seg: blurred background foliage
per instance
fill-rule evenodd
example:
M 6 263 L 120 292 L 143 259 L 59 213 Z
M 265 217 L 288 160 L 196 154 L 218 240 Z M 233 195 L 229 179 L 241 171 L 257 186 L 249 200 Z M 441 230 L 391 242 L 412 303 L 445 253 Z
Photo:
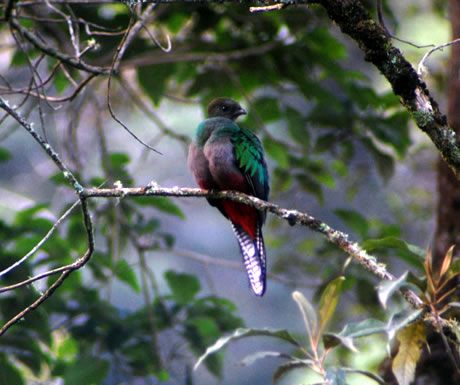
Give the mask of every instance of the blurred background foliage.
M 89 75 L 37 50 L 21 33 L 4 22 L 0 27 L 0 91 L 48 140 L 85 185 L 111 187 L 117 180 L 126 186 L 143 186 L 154 180 L 162 186 L 194 186 L 186 167 L 187 146 L 209 100 L 218 96 L 234 97 L 250 111 L 241 124 L 253 129 L 263 141 L 270 170 L 273 202 L 313 214 L 351 235 L 398 275 L 409 268 L 415 275 L 422 271 L 423 252 L 433 234 L 434 150 L 412 124 L 409 116 L 380 76 L 366 63 L 357 47 L 339 33 L 319 7 L 291 6 L 280 12 L 252 14 L 241 4 L 178 4 L 156 5 L 152 18 L 131 43 L 110 86 L 111 104 L 117 116 L 137 135 L 161 152 L 161 156 L 144 148 L 110 117 L 107 106 L 107 77 L 97 76 L 74 94 L 75 88 Z M 197 371 L 191 371 L 196 360 L 216 339 L 240 326 L 283 328 L 302 335 L 302 322 L 289 293 L 295 288 L 317 301 L 327 284 L 345 273 L 341 301 L 329 327 L 338 332 L 345 323 L 373 317 L 385 322 L 403 306 L 396 299 L 385 312 L 377 302 L 376 279 L 357 266 L 346 264 L 344 254 L 304 228 L 292 228 L 275 218 L 269 218 L 266 232 L 270 273 L 268 293 L 261 299 L 252 297 L 240 264 L 237 246 L 227 222 L 201 200 L 177 200 L 155 197 L 132 199 L 98 199 L 90 202 L 96 229 L 96 253 L 83 270 L 74 272 L 51 298 L 0 338 L 0 384 L 16 385 L 25 384 L 268 384 L 277 366 L 271 359 L 245 368 L 238 364 L 249 351 L 279 349 L 279 342 L 250 340 L 228 348 L 224 362 L 222 353 L 211 355 Z M 5 269 L 29 252 L 76 199 L 73 192 L 40 148 L 12 119 L 0 118 L 0 269 Z M 84 60 L 96 66 L 110 66 L 132 14 L 142 9 L 118 3 L 60 4 L 25 2 L 14 3 L 12 17 L 46 44 L 74 57 L 69 22 L 80 45 Z M 386 23 L 399 37 L 421 44 L 440 43 L 449 40 L 444 1 L 384 1 Z M 76 208 L 55 234 L 27 262 L 0 278 L 3 287 L 74 261 L 86 250 L 86 238 L 80 212 Z M 359 355 L 339 347 L 330 363 L 374 371 L 385 355 L 385 338 L 375 335 L 362 344 Z M 0 319 L 2 324 L 31 303 L 56 278 L 52 276 L 28 286 L 0 294 Z M 429 59 L 429 83 L 443 104 L 445 53 Z M 310 372 L 300 368 L 278 380 L 284 384 L 311 383 Z M 397 42 L 414 65 L 426 51 Z M 376 382 L 360 377 L 347 382 L 363 384 Z M 369 11 L 375 14 L 374 2 L 368 1 Z

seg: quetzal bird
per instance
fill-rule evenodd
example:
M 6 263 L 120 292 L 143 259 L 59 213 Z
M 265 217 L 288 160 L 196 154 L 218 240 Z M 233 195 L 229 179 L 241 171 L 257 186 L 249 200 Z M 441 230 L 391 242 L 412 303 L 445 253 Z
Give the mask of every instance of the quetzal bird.
M 200 188 L 214 190 L 235 190 L 267 200 L 269 193 L 269 178 L 262 145 L 258 138 L 250 131 L 237 125 L 234 120 L 247 112 L 236 101 L 226 98 L 217 98 L 210 103 L 207 110 L 208 118 L 198 125 L 194 139 L 189 148 L 188 164 Z M 243 204 L 228 200 L 207 199 L 211 205 L 217 207 L 224 216 L 231 221 L 233 230 L 237 238 L 251 288 L 256 295 L 262 296 L 266 288 L 266 253 L 262 231 L 262 227 L 265 220 L 265 213 Z

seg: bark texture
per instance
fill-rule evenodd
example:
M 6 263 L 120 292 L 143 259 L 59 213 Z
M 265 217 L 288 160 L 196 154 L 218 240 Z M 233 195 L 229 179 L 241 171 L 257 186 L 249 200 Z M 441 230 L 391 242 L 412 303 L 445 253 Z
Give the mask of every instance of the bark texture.
M 452 245 L 457 245 L 455 254 L 458 258 L 460 254 L 460 183 L 443 159 L 439 159 L 438 164 L 438 189 L 437 226 L 433 250 L 434 261 L 438 266 L 448 248 Z M 460 133 L 460 45 L 456 44 L 451 47 L 451 54 L 449 63 L 448 80 L 448 121 L 451 128 L 459 135 Z M 452 28 L 452 39 L 460 37 L 460 1 L 456 0 L 450 0 L 450 17 Z
M 437 185 L 438 193 L 437 216 L 437 225 L 433 247 L 433 261 L 435 268 L 439 268 L 446 252 L 451 245 L 456 245 L 455 256 L 460 258 L 460 182 L 445 161 L 440 157 L 438 161 L 438 172 Z M 424 350 L 417 366 L 415 379 L 412 385 L 435 385 L 460 384 L 460 376 L 447 354 L 445 345 L 438 332 L 431 330 L 428 334 L 427 339 L 428 345 Z M 460 133 L 460 44 L 451 46 L 451 54 L 449 62 L 447 95 L 448 99 L 448 124 L 457 134 L 457 138 Z M 460 37 L 460 0 L 449 0 L 449 8 L 452 31 L 452 40 Z M 393 375 L 391 368 L 392 360 L 386 360 L 383 364 L 381 369 L 386 380 L 390 385 L 397 385 L 397 381 Z M 455 346 L 450 345 L 456 360 L 460 360 Z M 458 314 L 450 314 L 458 319 Z M 458 290 L 454 295 L 458 296 Z

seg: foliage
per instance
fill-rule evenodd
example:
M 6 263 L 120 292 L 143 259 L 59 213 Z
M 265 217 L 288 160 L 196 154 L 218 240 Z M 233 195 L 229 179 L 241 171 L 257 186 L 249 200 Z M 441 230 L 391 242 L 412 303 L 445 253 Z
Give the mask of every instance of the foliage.
M 148 169 L 149 178 L 177 172 L 175 145 L 184 147 L 197 123 L 182 115 L 182 103 L 202 110 L 213 96 L 234 97 L 247 107 L 249 114 L 241 124 L 259 134 L 269 161 L 273 199 L 310 208 L 317 203 L 330 206 L 336 220 L 368 251 L 392 267 L 408 266 L 413 272 L 402 274 L 399 279 L 379 285 L 359 267 L 348 262 L 329 244 L 271 221 L 268 232 L 271 271 L 294 285 L 312 281 L 318 305 L 314 306 L 298 291 L 292 293 L 305 325 L 304 339 L 286 330 L 263 328 L 264 319 L 257 328 L 246 328 L 232 301 L 209 293 L 200 278 L 177 266 L 163 270 L 157 267 L 156 255 L 180 254 L 176 247 L 183 235 L 178 224 L 190 219 L 186 207 L 164 197 L 88 201 L 95 221 L 96 249 L 85 269 L 72 272 L 54 295 L 0 337 L 0 384 L 24 384 L 34 381 L 63 381 L 64 385 L 133 383 L 138 380 L 172 383 L 177 376 L 187 384 L 195 383 L 190 368 L 197 358 L 216 378 L 223 374 L 223 357 L 220 350 L 231 342 L 253 336 L 272 337 L 293 351 L 259 351 L 241 360 L 247 367 L 266 357 L 284 360 L 272 375 L 275 383 L 301 367 L 317 373 L 325 384 L 344 384 L 354 372 L 379 383 L 383 380 L 372 371 L 348 366 L 352 356 L 360 355 L 358 339 L 384 334 L 387 342 L 398 341 L 400 346 L 392 369 L 401 385 L 410 383 L 425 335 L 420 318 L 422 311 L 405 308 L 393 297 L 402 290 L 413 289 L 438 318 L 448 317 L 459 304 L 450 300 L 458 274 L 450 251 L 437 272 L 423 250 L 405 239 L 408 230 L 391 220 L 372 217 L 355 197 L 372 193 L 370 179 L 383 184 L 391 180 L 397 162 L 402 162 L 410 151 L 409 117 L 392 91 L 376 91 L 372 74 L 361 70 L 352 47 L 333 30 L 321 9 L 292 5 L 276 13 L 249 14 L 245 4 L 202 4 L 178 3 L 155 5 L 145 25 L 122 51 L 126 29 L 150 6 L 102 3 L 42 4 L 29 8 L 25 2 L 12 2 L 11 20 L 36 36 L 51 49 L 40 51 L 19 27 L 4 22 L 0 27 L 0 36 L 10 36 L 1 57 L 9 57 L 9 67 L 0 87 L 0 92 L 53 143 L 85 186 L 120 186 L 144 185 L 140 170 Z M 35 201 L 26 208 L 16 205 L 0 210 L 0 271 L 9 268 L 33 249 L 74 201 L 63 173 L 54 170 L 40 175 L 40 187 L 34 178 L 29 193 Z M 2 288 L 76 261 L 88 247 L 84 224 L 77 207 L 34 254 L 0 278 Z M 0 179 L 10 189 L 22 190 L 11 169 L 20 174 L 29 163 L 43 170 L 28 139 L 13 140 L 16 131 L 2 124 L 0 134 Z M 57 280 L 55 274 L 19 288 L 0 293 L 0 321 L 2 325 L 31 303 Z M 169 169 L 161 171 L 160 160 L 139 154 L 111 114 L 143 138 L 150 138 L 154 129 L 153 147 L 165 142 Z M 107 70 L 121 51 L 125 53 L 108 89 L 107 76 L 89 78 L 81 63 Z M 388 1 L 383 2 L 385 14 L 393 23 L 397 22 Z M 133 309 L 128 300 L 133 296 L 144 299 L 142 305 Z M 334 201 L 340 195 L 351 204 L 339 209 Z M 80 67 L 51 53 L 56 50 L 79 63 Z M 137 124 L 138 112 L 146 113 L 148 123 Z M 245 287 L 235 287 L 239 297 L 249 295 Z M 187 126 L 187 132 L 174 125 L 178 122 Z M 349 321 L 358 314 L 363 316 L 361 321 Z M 452 324 L 448 332 L 456 333 L 456 325 Z M 373 1 L 364 3 L 373 11 Z M 168 110 L 168 120 L 160 115 Z M 112 111 L 108 113 L 108 94 Z

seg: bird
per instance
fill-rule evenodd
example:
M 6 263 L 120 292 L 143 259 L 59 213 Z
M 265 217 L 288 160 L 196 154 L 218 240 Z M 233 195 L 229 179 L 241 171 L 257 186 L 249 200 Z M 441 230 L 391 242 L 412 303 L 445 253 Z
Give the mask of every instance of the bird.
M 256 135 L 249 130 L 240 126 L 235 122 L 237 118 L 248 113 L 238 102 L 229 98 L 220 97 L 211 101 L 207 108 L 207 118 L 198 125 L 194 138 L 189 147 L 188 165 L 197 183 L 201 189 L 212 190 L 235 190 L 268 201 L 269 191 L 269 177 L 262 144 Z M 209 204 L 215 207 L 230 221 L 238 242 L 251 289 L 258 296 L 263 296 L 266 289 L 266 252 L 262 230 L 265 219 L 265 213 L 247 205 L 233 201 L 208 198 Z

